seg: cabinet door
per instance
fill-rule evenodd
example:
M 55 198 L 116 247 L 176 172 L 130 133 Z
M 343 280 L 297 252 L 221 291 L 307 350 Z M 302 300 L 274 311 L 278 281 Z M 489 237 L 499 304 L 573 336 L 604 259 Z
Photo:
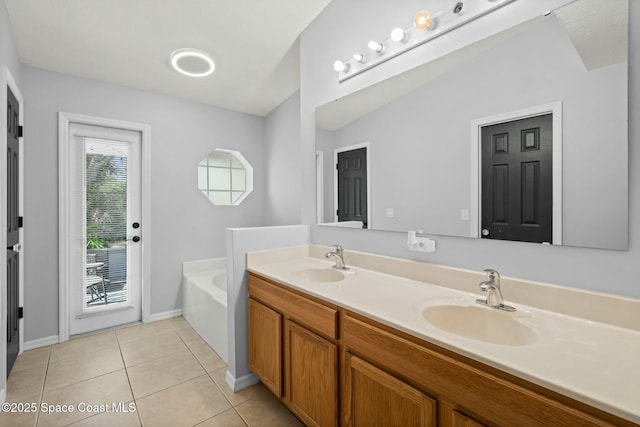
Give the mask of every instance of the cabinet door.
M 286 382 L 285 399 L 294 413 L 299 416 L 307 426 L 336 426 L 338 417 L 337 408 L 338 391 L 337 368 L 337 346 L 307 329 L 287 320 L 285 324 L 285 370 Z
M 480 423 L 473 419 L 453 409 L 452 415 L 452 419 L 453 427 L 485 427 L 485 425 Z
M 282 315 L 249 297 L 248 308 L 248 351 L 249 367 L 272 392 L 278 397 L 282 397 Z
M 392 427 L 419 426 L 423 427 L 436 425 L 436 401 L 414 388 L 357 357 L 347 353 L 345 360 L 343 398 L 343 420 L 345 426 L 354 427 Z

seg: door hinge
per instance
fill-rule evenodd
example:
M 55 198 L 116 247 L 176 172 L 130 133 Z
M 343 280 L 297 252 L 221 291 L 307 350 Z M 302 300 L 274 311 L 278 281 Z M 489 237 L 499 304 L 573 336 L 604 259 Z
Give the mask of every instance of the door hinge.
M 336 170 L 339 170 L 339 164 L 336 164 Z
M 23 137 L 23 126 L 19 125 L 18 128 L 18 138 Z
M 18 307 L 18 318 L 21 319 L 24 317 L 24 308 L 22 307 Z
M 24 218 L 21 216 L 19 216 L 18 219 L 18 228 L 23 228 L 24 224 Z
M 336 215 L 339 215 L 339 210 L 336 210 Z

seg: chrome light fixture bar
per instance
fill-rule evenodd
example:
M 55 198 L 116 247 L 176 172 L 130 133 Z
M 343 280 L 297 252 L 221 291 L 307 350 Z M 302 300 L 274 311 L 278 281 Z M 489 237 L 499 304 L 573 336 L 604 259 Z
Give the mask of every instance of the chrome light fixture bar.
M 399 27 L 392 30 L 389 38 L 383 41 L 370 40 L 367 49 L 344 61 L 335 61 L 334 69 L 338 74 L 338 81 L 342 82 L 363 72 L 459 27 L 493 11 L 515 0 L 470 0 L 465 2 L 459 1 L 453 3 L 451 7 L 432 14 L 426 11 L 418 11 L 414 18 L 414 25 L 405 29 Z

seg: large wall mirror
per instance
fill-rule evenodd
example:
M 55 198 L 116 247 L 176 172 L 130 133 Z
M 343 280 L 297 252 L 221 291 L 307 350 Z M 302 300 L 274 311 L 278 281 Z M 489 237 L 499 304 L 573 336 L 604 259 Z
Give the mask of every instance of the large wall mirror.
M 394 231 L 421 230 L 428 234 L 480 238 L 490 238 L 622 250 L 628 248 L 628 0 L 597 1 L 579 0 L 509 30 L 480 41 L 424 65 L 318 108 L 316 112 L 318 167 L 318 222 L 322 224 Z M 541 157 L 522 157 L 514 163 L 502 155 L 517 153 L 528 156 L 545 151 Z M 529 229 L 545 226 L 549 230 L 541 237 L 529 237 Z M 509 220 L 524 230 L 522 235 L 502 227 Z

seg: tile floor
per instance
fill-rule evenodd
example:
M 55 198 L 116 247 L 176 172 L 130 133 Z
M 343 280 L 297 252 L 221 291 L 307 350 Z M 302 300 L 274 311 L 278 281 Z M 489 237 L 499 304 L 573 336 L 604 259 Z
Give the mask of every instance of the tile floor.
M 302 426 L 299 422 L 261 383 L 234 394 L 225 383 L 226 364 L 200 337 L 181 316 L 171 319 L 123 328 L 72 339 L 67 342 L 27 351 L 18 357 L 7 383 L 7 403 L 29 404 L 28 408 L 36 408 L 35 412 L 0 412 L 0 426 L 112 426 L 177 427 L 182 426 L 219 427 Z

